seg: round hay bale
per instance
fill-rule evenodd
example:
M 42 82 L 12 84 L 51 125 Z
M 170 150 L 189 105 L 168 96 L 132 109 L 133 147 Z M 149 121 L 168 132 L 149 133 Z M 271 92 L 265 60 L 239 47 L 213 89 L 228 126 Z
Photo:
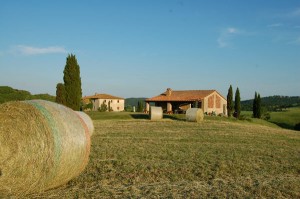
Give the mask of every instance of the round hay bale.
M 87 126 L 89 131 L 90 136 L 92 136 L 92 135 L 94 131 L 94 127 L 92 119 L 84 112 L 80 111 L 75 111 L 78 116 L 82 119 Z
M 86 124 L 78 117 L 74 111 L 64 106 L 51 102 L 40 100 L 30 100 L 32 101 L 15 102 L 11 102 L 0 105 L 0 198 L 4 197 L 15 196 L 19 197 L 31 193 L 38 193 L 48 189 L 54 188 L 64 184 L 81 173 L 87 164 L 90 151 L 90 136 Z
M 189 108 L 186 112 L 186 120 L 188 121 L 195 122 L 199 122 L 203 121 L 204 117 L 203 110 L 198 108 Z
M 151 106 L 150 108 L 149 117 L 150 115 L 150 120 L 161 120 L 163 117 L 163 112 L 162 107 L 157 107 Z

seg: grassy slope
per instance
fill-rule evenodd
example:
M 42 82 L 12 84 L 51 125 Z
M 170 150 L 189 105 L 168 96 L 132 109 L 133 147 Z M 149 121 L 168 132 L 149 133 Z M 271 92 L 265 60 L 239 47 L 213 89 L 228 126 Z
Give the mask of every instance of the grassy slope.
M 52 96 L 48 94 L 40 94 L 32 95 L 30 92 L 23 90 L 14 89 L 10 87 L 6 86 L 0 86 L 0 103 L 2 103 L 10 101 L 19 101 L 35 99 L 41 99 L 55 102 L 55 96 Z
M 296 107 L 294 108 L 290 108 L 285 111 L 281 112 L 273 112 L 271 113 L 271 117 L 270 122 L 272 122 L 282 127 L 292 129 L 294 128 L 295 124 L 300 123 L 300 107 Z
M 292 107 L 294 108 L 290 108 L 283 110 L 285 111 L 277 112 L 270 112 L 271 117 L 272 118 L 268 121 L 275 124 L 281 127 L 289 129 L 294 129 L 294 126 L 298 123 L 300 123 L 300 107 Z M 252 111 L 243 111 L 242 114 L 249 118 L 253 117 L 252 116 Z
M 89 164 L 84 172 L 65 186 L 49 191 L 42 195 L 36 195 L 31 197 L 62 198 L 136 198 L 144 197 L 149 198 L 167 197 L 171 198 L 202 197 L 236 197 L 240 198 L 249 197 L 273 197 L 300 198 L 299 188 L 300 180 L 300 136 L 299 132 L 258 125 L 252 123 L 221 119 L 216 117 L 207 119 L 203 122 L 198 124 L 178 120 L 164 119 L 163 121 L 155 122 L 143 119 L 101 120 L 94 120 L 95 130 L 92 139 L 92 146 Z

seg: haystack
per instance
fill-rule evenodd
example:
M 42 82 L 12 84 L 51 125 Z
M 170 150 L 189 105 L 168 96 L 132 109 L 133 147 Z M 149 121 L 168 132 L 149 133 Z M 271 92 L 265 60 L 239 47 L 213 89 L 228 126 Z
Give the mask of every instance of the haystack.
M 163 112 L 162 107 L 158 107 L 152 106 L 151 105 L 149 114 L 150 120 L 161 120 L 163 117 Z
M 75 111 L 76 113 L 84 122 L 86 124 L 89 131 L 90 136 L 92 136 L 92 135 L 94 131 L 94 127 L 92 119 L 84 112 L 80 111 Z
M 186 112 L 186 120 L 188 121 L 195 122 L 199 122 L 203 121 L 204 117 L 203 110 L 198 108 L 189 108 Z
M 38 193 L 48 189 L 54 188 L 64 184 L 81 173 L 87 165 L 90 151 L 90 135 L 86 124 L 78 117 L 74 111 L 64 106 L 51 102 L 40 100 L 31 100 L 33 101 L 15 102 L 11 102 L 0 105 L 0 198 L 4 197 L 15 196 L 19 197 L 31 193 Z

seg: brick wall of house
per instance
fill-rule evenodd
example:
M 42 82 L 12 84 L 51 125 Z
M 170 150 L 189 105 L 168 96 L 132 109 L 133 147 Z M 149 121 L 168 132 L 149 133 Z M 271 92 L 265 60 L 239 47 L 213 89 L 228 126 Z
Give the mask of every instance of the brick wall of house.
M 221 108 L 221 97 L 218 95 L 216 95 L 216 108 Z
M 214 95 L 213 95 L 209 97 L 208 100 L 208 108 L 214 108 Z
M 217 114 L 216 115 L 222 114 L 226 115 L 227 113 L 226 109 L 227 101 L 216 92 L 213 93 L 205 98 L 204 99 L 203 111 L 209 114 L 213 112 Z

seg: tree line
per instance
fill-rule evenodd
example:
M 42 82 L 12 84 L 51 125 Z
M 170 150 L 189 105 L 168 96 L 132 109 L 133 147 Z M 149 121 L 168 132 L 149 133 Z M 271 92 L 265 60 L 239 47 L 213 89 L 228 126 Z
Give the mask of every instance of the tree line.
M 237 87 L 235 94 L 235 99 L 233 102 L 233 92 L 232 85 L 229 86 L 227 97 L 227 113 L 228 117 L 230 117 L 232 116 L 236 118 L 240 118 L 241 110 L 241 101 L 239 88 Z M 255 93 L 255 94 L 252 106 L 253 116 L 255 118 L 261 118 L 262 116 L 262 110 L 260 94 L 256 92 Z
M 273 96 L 270 96 L 261 98 L 261 102 L 263 109 L 266 109 L 263 111 L 268 111 L 273 112 L 282 111 L 287 108 L 300 106 L 300 96 L 282 96 L 277 95 Z M 241 102 L 243 112 L 244 111 L 252 111 L 253 106 L 253 99 L 249 100 L 246 100 Z

